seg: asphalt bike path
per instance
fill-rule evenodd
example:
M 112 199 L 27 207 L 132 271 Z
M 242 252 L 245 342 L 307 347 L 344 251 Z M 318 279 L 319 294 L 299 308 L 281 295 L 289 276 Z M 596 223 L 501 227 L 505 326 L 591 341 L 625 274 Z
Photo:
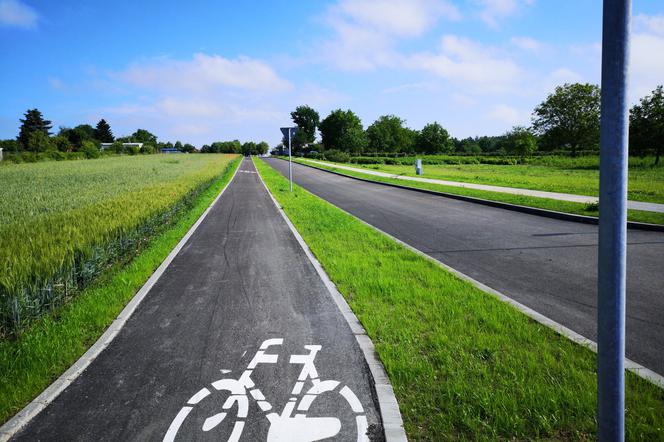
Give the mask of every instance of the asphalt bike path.
M 320 197 L 438 260 L 569 328 L 587 338 L 596 341 L 597 291 L 597 226 L 554 219 L 467 202 L 419 192 L 360 181 L 293 163 L 294 182 Z M 664 233 L 658 232 L 629 230 L 627 252 L 627 302 L 626 347 L 627 357 L 662 375 L 664 366 Z M 288 177 L 288 161 L 267 158 L 269 164 Z
M 408 181 L 412 181 L 436 184 L 457 187 L 528 196 L 580 203 L 586 204 L 591 203 L 598 203 L 598 197 L 528 189 L 472 183 L 427 178 L 393 174 L 379 171 L 353 167 L 313 160 L 305 160 L 313 165 L 319 165 L 371 175 Z M 656 212 L 660 213 L 664 213 L 664 204 L 658 203 L 653 203 L 628 200 L 627 205 L 628 209 Z
M 116 338 L 66 390 L 61 394 L 14 437 L 19 441 L 140 441 L 183 440 L 246 441 L 381 440 L 382 430 L 371 377 L 364 356 L 344 317 L 267 193 L 251 161 L 245 158 L 229 187 L 139 306 Z

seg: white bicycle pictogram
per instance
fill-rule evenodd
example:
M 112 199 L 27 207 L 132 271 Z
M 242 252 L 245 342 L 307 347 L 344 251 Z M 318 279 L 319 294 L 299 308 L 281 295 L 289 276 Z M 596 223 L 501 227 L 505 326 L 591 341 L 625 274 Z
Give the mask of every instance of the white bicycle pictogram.
M 320 380 L 314 362 L 316 355 L 321 349 L 321 345 L 304 345 L 309 354 L 290 356 L 289 364 L 301 364 L 302 368 L 288 401 L 283 407 L 281 413 L 277 413 L 251 379 L 252 372 L 260 364 L 277 364 L 279 354 L 266 354 L 269 347 L 283 345 L 282 337 L 264 341 L 239 379 L 225 378 L 211 383 L 211 388 L 205 387 L 194 394 L 180 410 L 170 425 L 164 438 L 164 442 L 174 441 L 181 427 L 194 408 L 218 392 L 224 392 L 228 395 L 219 412 L 210 416 L 204 421 L 201 430 L 207 432 L 215 428 L 229 416 L 237 404 L 236 415 L 228 442 L 239 442 L 247 420 L 249 408 L 249 396 L 255 400 L 258 406 L 270 423 L 267 438 L 268 442 L 286 441 L 295 442 L 310 442 L 336 436 L 341 431 L 341 421 L 336 417 L 307 417 L 306 414 L 317 397 L 323 393 L 336 392 L 346 401 L 354 414 L 358 442 L 369 440 L 367 433 L 368 425 L 365 413 L 360 401 L 350 388 L 335 380 Z M 302 394 L 307 379 L 313 385 Z

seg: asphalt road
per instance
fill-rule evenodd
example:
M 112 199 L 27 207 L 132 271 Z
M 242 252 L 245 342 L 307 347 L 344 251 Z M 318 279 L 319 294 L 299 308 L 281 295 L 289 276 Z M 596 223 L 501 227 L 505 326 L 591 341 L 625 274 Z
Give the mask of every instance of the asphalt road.
M 377 435 L 382 436 L 372 383 L 365 359 L 340 311 L 261 184 L 251 161 L 244 160 L 235 179 L 111 344 L 61 395 L 23 429 L 14 439 L 34 441 L 100 441 L 185 440 L 227 440 L 242 429 L 242 441 L 266 440 L 268 434 L 292 441 L 295 435 L 309 434 L 309 440 L 337 434 L 332 440 L 358 440 L 357 434 L 364 421 Z M 297 407 L 291 419 L 280 419 L 283 409 Z M 312 379 L 320 381 L 314 390 Z
M 597 290 L 597 226 L 559 220 L 466 202 L 418 192 L 359 181 L 293 163 L 294 181 L 313 193 L 427 254 L 522 303 L 592 340 L 596 340 Z M 664 233 L 630 230 L 628 234 L 626 352 L 628 357 L 660 374 L 664 374 Z M 267 159 L 270 165 L 287 176 L 288 162 L 277 159 Z

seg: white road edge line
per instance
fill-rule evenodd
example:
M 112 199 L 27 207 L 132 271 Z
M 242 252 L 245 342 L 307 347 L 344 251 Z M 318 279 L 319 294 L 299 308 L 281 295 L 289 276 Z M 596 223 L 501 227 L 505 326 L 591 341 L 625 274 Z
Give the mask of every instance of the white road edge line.
M 432 257 L 412 246 L 374 226 L 326 200 L 324 200 L 343 212 L 356 219 L 367 226 L 388 237 L 408 249 L 435 264 L 452 273 L 456 276 L 470 283 L 481 290 L 497 297 L 501 300 L 511 305 L 532 319 L 552 329 L 559 334 L 566 337 L 576 343 L 588 348 L 596 353 L 597 351 L 597 344 L 593 341 L 524 305 L 502 293 L 486 285 Z M 663 389 L 664 389 L 664 376 L 663 376 L 632 360 L 625 358 L 625 369 L 650 382 Z
M 0 427 L 0 442 L 6 442 L 25 426 L 73 382 L 115 338 L 130 317 L 189 239 L 194 233 L 232 182 L 241 166 L 243 159 L 241 159 L 232 177 L 217 196 L 164 260 L 95 343 L 67 370 L 38 396 L 8 421 Z
M 403 442 L 407 440 L 399 407 L 388 377 L 371 340 L 362 325 L 310 249 L 264 182 L 259 172 L 259 178 L 269 196 L 313 266 L 350 327 L 362 351 L 373 378 L 386 442 Z

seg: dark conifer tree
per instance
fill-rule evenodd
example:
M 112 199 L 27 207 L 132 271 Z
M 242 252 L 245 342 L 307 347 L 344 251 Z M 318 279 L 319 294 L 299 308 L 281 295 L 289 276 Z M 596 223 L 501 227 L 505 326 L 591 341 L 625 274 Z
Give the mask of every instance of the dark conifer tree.
M 37 131 L 43 131 L 47 136 L 51 135 L 50 130 L 52 127 L 52 122 L 44 119 L 42 113 L 37 109 L 29 109 L 24 114 L 25 118 L 20 120 L 21 124 L 20 131 L 17 140 L 23 149 L 27 149 L 30 134 Z
M 95 134 L 95 138 L 99 141 L 103 143 L 110 143 L 114 142 L 114 137 L 109 124 L 102 118 L 96 125 Z

